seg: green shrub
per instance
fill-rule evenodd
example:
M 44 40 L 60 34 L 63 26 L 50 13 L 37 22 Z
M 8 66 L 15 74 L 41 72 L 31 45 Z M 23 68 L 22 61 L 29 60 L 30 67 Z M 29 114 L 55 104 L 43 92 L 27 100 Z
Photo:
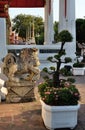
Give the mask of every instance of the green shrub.
M 84 67 L 84 64 L 79 62 L 76 63 L 75 64 L 74 62 L 73 67 L 77 67 L 81 68 Z
M 60 88 L 49 87 L 49 86 L 48 84 L 46 88 L 46 84 L 44 85 L 43 83 L 41 88 L 41 84 L 38 88 L 40 87 L 39 91 L 40 93 L 41 98 L 46 104 L 54 106 L 70 105 L 77 105 L 78 103 L 79 98 L 80 100 L 80 95 L 78 89 L 74 86 L 76 85 L 72 85 L 67 83 L 66 85 L 66 82 L 63 88 L 62 87 Z M 42 88 L 43 88 L 45 89 L 41 89 Z M 42 90 L 42 92 L 40 91 Z

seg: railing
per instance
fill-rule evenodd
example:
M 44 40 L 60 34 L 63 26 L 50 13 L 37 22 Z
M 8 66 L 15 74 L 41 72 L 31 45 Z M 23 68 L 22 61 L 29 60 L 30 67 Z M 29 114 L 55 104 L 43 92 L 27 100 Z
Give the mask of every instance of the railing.
M 60 44 L 53 44 L 51 45 L 7 45 L 7 48 L 8 52 L 11 51 L 13 52 L 14 51 L 15 53 L 19 52 L 20 49 L 25 48 L 37 48 L 39 51 L 39 57 L 41 65 L 40 64 L 40 69 L 41 69 L 46 66 L 50 66 L 50 64 L 47 60 L 47 57 L 55 55 L 59 50 L 60 46 Z

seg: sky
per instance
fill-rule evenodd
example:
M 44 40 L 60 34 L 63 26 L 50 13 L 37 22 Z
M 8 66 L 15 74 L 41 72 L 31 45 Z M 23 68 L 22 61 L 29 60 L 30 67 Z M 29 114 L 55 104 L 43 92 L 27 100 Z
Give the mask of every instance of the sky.
M 12 19 L 19 14 L 25 14 L 37 16 L 41 16 L 44 20 L 44 8 L 11 8 L 10 7 L 9 12 L 11 19 Z M 76 19 L 79 18 L 84 18 L 85 14 L 85 0 L 75 0 L 75 11 Z M 59 21 L 59 0 L 54 0 L 53 9 L 54 7 L 53 12 L 54 10 L 53 15 L 53 20 L 55 21 Z

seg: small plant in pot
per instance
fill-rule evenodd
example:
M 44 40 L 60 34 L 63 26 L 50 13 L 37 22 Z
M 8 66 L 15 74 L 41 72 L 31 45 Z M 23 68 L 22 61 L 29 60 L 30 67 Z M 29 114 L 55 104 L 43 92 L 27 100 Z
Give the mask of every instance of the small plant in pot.
M 74 128 L 77 124 L 77 114 L 76 114 L 79 108 L 79 106 L 78 102 L 80 98 L 80 94 L 78 90 L 75 85 L 74 85 L 72 81 L 75 81 L 71 79 L 60 79 L 60 68 L 62 63 L 66 63 L 71 62 L 71 58 L 70 57 L 66 57 L 63 59 L 62 60 L 62 56 L 66 54 L 64 48 L 65 42 L 69 42 L 72 41 L 72 37 L 70 33 L 66 30 L 64 30 L 58 34 L 58 38 L 60 42 L 61 40 L 61 47 L 58 53 L 52 57 L 48 57 L 47 61 L 48 59 L 51 62 L 56 64 L 56 67 L 52 66 L 49 69 L 45 67 L 43 70 L 47 75 L 44 77 L 45 81 L 39 84 L 38 87 L 39 92 L 41 97 L 42 113 L 42 116 L 45 126 L 50 129 L 61 128 L 66 128 L 64 127 L 70 128 Z M 57 107 L 57 112 L 56 110 Z M 75 110 L 75 115 L 74 113 Z M 71 110 L 72 108 L 72 112 Z M 66 111 L 66 115 L 65 113 Z M 69 120 L 68 118 L 69 116 Z M 64 114 L 61 114 L 62 113 Z
M 77 61 L 73 64 L 73 68 L 72 69 L 73 75 L 84 75 L 85 68 L 84 67 L 84 63 L 83 62 L 79 62 L 78 58 L 77 56 Z
M 73 67 L 81 68 L 84 67 L 84 63 L 80 62 L 79 61 L 77 57 L 77 63 L 76 61 L 73 65 Z

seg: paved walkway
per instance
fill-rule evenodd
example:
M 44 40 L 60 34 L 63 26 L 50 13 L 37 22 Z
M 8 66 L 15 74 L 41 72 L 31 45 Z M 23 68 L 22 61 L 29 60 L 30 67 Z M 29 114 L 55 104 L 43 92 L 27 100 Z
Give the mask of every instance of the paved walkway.
M 0 130 L 47 130 L 44 125 L 41 117 L 41 106 L 40 104 L 38 95 L 36 95 L 37 100 L 33 102 L 25 103 L 10 104 L 6 104 L 2 103 L 0 105 Z M 81 102 L 80 100 L 81 106 L 79 110 L 78 120 L 78 124 L 75 129 L 76 130 L 85 130 L 85 78 L 83 75 L 80 79 L 80 75 L 79 77 L 74 77 L 78 80 L 77 81 L 76 83 L 79 90 L 81 94 Z M 55 129 L 58 130 L 70 130 L 68 129 Z M 37 93 L 37 88 L 35 88 L 35 93 Z

